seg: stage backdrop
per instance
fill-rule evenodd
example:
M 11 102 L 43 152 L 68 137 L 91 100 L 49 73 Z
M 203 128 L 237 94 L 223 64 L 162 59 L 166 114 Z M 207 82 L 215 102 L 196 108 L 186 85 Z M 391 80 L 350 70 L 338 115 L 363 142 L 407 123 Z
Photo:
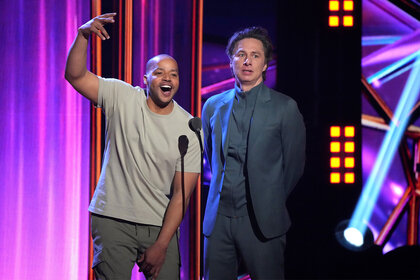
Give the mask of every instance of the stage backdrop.
M 90 1 L 74 0 L 57 1 L 53 0 L 11 0 L 1 1 L 0 36 L 0 186 L 0 279 L 87 279 L 88 246 L 89 160 L 89 103 L 76 93 L 64 79 L 64 69 L 67 52 L 77 31 L 78 26 L 89 19 Z

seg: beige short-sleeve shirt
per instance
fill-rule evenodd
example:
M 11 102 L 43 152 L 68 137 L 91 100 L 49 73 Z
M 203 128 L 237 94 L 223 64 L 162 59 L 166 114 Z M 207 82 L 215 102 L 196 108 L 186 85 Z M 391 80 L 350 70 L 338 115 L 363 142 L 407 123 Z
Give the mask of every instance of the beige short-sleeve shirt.
M 146 96 L 144 90 L 139 87 L 134 87 L 120 80 L 99 78 L 98 107 L 102 108 L 105 115 L 105 144 L 101 174 L 93 197 L 89 207 L 89 212 L 139 223 L 161 226 L 168 203 L 175 171 L 181 171 L 181 158 L 178 146 L 178 138 L 182 135 L 187 135 L 189 142 L 187 153 L 184 158 L 184 172 L 200 173 L 200 150 L 198 140 L 194 132 L 189 129 L 188 122 L 192 116 L 184 110 L 174 101 L 174 108 L 170 114 L 164 115 L 153 113 L 146 104 Z

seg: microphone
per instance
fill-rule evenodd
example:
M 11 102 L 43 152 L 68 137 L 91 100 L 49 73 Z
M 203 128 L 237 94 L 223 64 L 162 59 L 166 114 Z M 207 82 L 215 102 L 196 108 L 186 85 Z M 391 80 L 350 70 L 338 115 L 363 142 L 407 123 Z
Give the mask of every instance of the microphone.
M 194 117 L 189 120 L 188 124 L 191 130 L 197 133 L 199 133 L 202 127 L 201 119 L 198 117 Z
M 185 213 L 185 191 L 184 172 L 184 157 L 187 152 L 189 141 L 187 136 L 185 135 L 180 135 L 178 139 L 178 146 L 181 157 L 181 179 L 182 199 L 182 218 L 184 217 Z
M 178 145 L 179 151 L 181 155 L 181 157 L 184 157 L 187 152 L 188 148 L 189 141 L 187 136 L 185 135 L 180 135 L 178 139 Z

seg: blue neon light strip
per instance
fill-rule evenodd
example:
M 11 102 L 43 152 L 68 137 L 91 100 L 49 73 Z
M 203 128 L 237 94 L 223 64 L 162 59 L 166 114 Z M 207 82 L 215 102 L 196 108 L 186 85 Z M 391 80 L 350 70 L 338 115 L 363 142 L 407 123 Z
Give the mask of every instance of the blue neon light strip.
M 402 75 L 404 73 L 419 64 L 420 64 L 420 60 L 415 60 L 417 61 L 412 64 L 408 65 L 395 72 L 388 76 L 380 80 L 380 84 L 382 85 L 395 78 L 398 76 Z
M 391 44 L 401 39 L 401 36 L 365 36 L 363 37 L 362 38 L 362 46 L 369 46 L 382 45 L 386 45 Z
M 386 134 L 381 146 L 379 153 L 373 168 L 364 187 L 360 198 L 349 224 L 349 227 L 353 227 L 357 229 L 363 234 L 365 233 L 367 225 L 366 225 L 370 218 L 385 178 L 389 170 L 392 161 L 408 122 L 409 118 L 409 113 L 417 100 L 420 90 L 420 62 L 420 51 L 415 53 L 417 56 L 417 60 L 409 76 L 397 107 L 393 120 L 390 125 L 390 128 Z
M 384 77 L 391 73 L 397 69 L 404 66 L 404 65 L 417 58 L 420 54 L 420 50 L 419 50 L 414 53 L 386 67 L 374 74 L 367 78 L 367 82 L 371 83 L 376 80 L 379 80 Z

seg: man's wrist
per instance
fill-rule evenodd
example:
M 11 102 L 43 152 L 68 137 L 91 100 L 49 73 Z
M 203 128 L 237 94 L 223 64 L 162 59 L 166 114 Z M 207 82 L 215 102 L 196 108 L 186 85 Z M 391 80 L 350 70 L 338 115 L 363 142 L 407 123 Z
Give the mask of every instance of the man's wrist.
M 160 238 L 158 238 L 155 242 L 154 244 L 160 248 L 166 251 L 169 246 L 169 241 L 166 241 Z
M 86 39 L 87 40 L 89 40 L 90 34 L 88 34 L 85 32 L 79 27 L 78 30 L 78 35 L 79 35 Z

